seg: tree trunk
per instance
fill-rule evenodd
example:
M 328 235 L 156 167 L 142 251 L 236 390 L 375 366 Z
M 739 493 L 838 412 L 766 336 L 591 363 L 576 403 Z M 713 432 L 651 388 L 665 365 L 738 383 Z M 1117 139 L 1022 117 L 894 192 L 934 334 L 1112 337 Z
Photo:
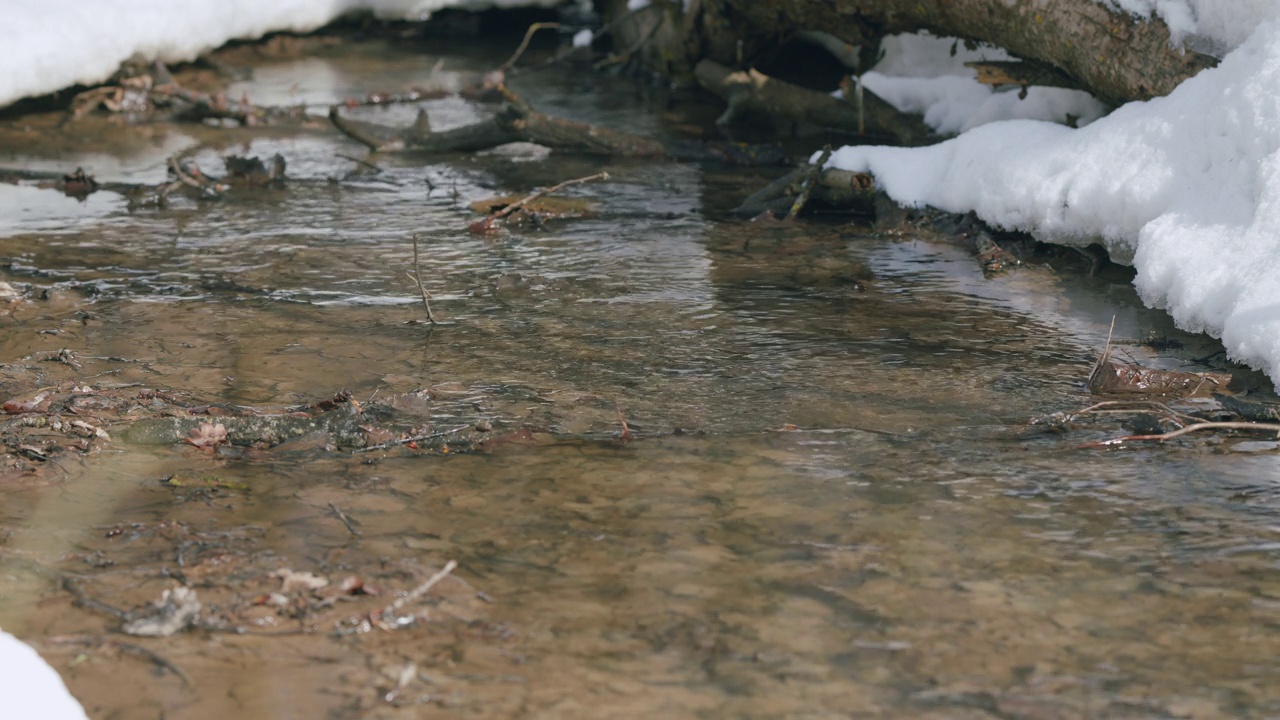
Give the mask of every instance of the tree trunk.
M 679 2 L 666 4 L 660 13 L 650 13 L 618 28 L 622 46 L 635 40 L 627 35 L 649 31 L 649 22 L 666 22 L 679 32 L 655 32 L 654 41 L 642 54 L 658 70 L 691 72 L 697 61 L 706 58 L 738 68 L 772 49 L 800 30 L 820 30 L 855 45 L 874 45 L 885 35 L 922 30 L 1003 47 L 1016 57 L 1041 61 L 1062 71 L 1100 99 L 1115 104 L 1167 94 L 1182 81 L 1215 63 L 1214 58 L 1173 47 L 1167 26 L 1160 19 L 1144 20 L 1111 10 L 1092 0 L 783 0 L 692 0 L 682 15 Z M 625 0 L 604 0 L 606 19 L 625 14 Z

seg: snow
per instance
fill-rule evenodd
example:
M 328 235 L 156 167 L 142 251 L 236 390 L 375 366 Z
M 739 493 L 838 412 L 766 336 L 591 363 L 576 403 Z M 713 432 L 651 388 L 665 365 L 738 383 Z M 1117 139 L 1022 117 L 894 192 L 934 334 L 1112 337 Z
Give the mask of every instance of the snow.
M 1029 119 L 1066 122 L 1070 119 L 1082 126 L 1102 116 L 1108 108 L 1086 92 L 1061 88 L 1030 87 L 1026 98 L 1019 98 L 1017 88 L 994 89 L 977 81 L 975 70 L 964 66 L 964 62 L 1011 59 L 1002 49 L 986 47 L 968 51 L 958 40 L 921 34 L 907 34 L 886 38 L 881 47 L 883 59 L 862 76 L 864 87 L 903 112 L 922 115 L 925 123 L 937 133 L 946 134 L 962 132 L 990 122 L 1012 119 Z
M 70 695 L 58 674 L 30 647 L 0 629 L 0 700 L 3 704 L 5 717 L 20 718 L 39 718 L 43 720 L 86 720 L 86 715 L 80 704 Z
M 273 31 L 312 31 L 352 11 L 370 11 L 383 18 L 424 19 L 437 10 L 449 7 L 472 9 L 507 6 L 556 5 L 560 0 L 272 0 L 268 3 L 257 0 L 117 0 L 109 2 L 90 2 L 83 0 L 6 0 L 4 11 L 6 40 L 0 50 L 0 108 L 21 98 L 49 93 L 77 84 L 92 84 L 105 80 L 126 60 L 137 54 L 146 58 L 174 62 L 190 60 L 233 39 L 252 39 Z
M 1280 7 L 1271 7 L 1260 22 L 1244 13 L 1231 24 L 1210 28 L 1223 43 L 1251 24 L 1256 29 L 1216 67 L 1186 81 L 1167 97 L 1129 104 L 1079 130 L 1040 121 L 1012 120 L 982 125 L 938 145 L 923 148 L 845 147 L 834 153 L 829 165 L 857 171 L 871 171 L 889 196 L 908 205 L 929 205 L 953 212 L 975 211 L 985 222 L 1004 228 L 1028 231 L 1042 240 L 1072 244 L 1103 243 L 1118 261 L 1131 261 L 1137 271 L 1136 286 L 1147 305 L 1166 309 L 1182 328 L 1219 336 L 1232 359 L 1260 368 L 1280 383 L 1280 91 Z

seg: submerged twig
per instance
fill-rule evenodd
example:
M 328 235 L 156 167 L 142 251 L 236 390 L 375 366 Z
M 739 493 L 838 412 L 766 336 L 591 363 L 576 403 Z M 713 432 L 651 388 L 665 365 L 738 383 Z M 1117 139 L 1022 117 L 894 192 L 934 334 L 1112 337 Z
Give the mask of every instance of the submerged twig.
M 1166 433 L 1149 435 L 1133 435 L 1110 439 L 1091 442 L 1077 447 L 1083 449 L 1116 445 L 1128 441 L 1166 441 L 1190 433 L 1205 430 L 1261 430 L 1275 433 L 1280 440 L 1280 424 L 1247 422 L 1202 422 L 1183 427 Z
M 400 610 L 406 605 L 418 599 L 451 573 L 457 566 L 457 562 L 450 559 L 442 569 L 406 595 L 398 599 L 386 608 L 382 614 L 386 615 Z
M 180 679 L 184 685 L 191 685 L 189 677 L 173 662 L 153 651 L 138 645 L 128 643 L 112 642 L 110 644 L 121 650 L 146 658 L 159 668 L 170 671 Z
M 359 537 L 361 534 L 354 526 L 353 522 L 334 502 L 330 502 L 329 506 L 344 525 L 353 536 Z
M 380 173 L 384 170 L 379 166 L 369 161 L 352 156 L 340 153 L 335 153 L 336 157 L 348 160 L 371 169 L 376 173 Z
M 464 425 L 449 430 L 393 440 L 386 442 L 353 450 L 353 453 L 361 453 L 384 449 L 399 445 L 405 445 L 422 441 L 443 437 L 465 431 L 471 428 L 471 425 Z
M 415 281 L 420 291 L 421 295 L 426 311 L 428 319 L 431 325 L 436 325 L 437 321 L 434 317 L 430 303 L 431 294 L 426 289 L 422 281 L 419 258 L 419 234 L 415 233 L 412 238 L 413 242 L 413 251 L 414 273 L 409 275 Z
M 558 191 L 566 187 L 597 180 L 606 180 L 610 179 L 609 173 L 604 171 L 592 175 L 568 180 L 547 188 L 536 191 L 496 212 L 491 216 L 493 220 L 500 220 L 510 215 L 520 209 L 525 205 L 541 197 Z
M 73 605 L 108 615 L 120 621 L 128 621 L 129 613 L 106 603 L 91 597 L 82 589 L 77 581 L 69 576 L 64 576 L 62 580 L 62 587 L 73 595 Z

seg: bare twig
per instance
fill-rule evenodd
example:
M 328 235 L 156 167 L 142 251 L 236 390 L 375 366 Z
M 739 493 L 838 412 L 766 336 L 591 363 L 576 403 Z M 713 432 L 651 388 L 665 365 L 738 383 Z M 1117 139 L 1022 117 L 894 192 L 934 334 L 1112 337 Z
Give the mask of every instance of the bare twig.
M 130 619 L 128 613 L 113 606 L 89 596 L 80 586 L 76 580 L 65 575 L 62 579 L 62 585 L 64 589 L 71 593 L 74 599 L 74 605 L 110 616 L 122 621 Z
M 451 573 L 457 566 L 456 560 L 450 560 L 442 569 L 403 597 L 398 599 L 383 611 L 383 616 L 400 610 L 406 605 L 418 599 Z
M 620 54 L 612 55 L 604 60 L 596 63 L 593 67 L 598 70 L 610 66 L 629 62 L 633 55 L 646 45 L 654 36 L 663 23 L 662 18 L 658 17 L 639 40 Z
M 352 520 L 334 503 L 330 501 L 329 506 L 352 535 L 358 537 L 362 534 L 355 528 Z
M 622 24 L 632 19 L 641 13 L 646 13 L 660 9 L 660 5 L 652 4 L 647 4 L 640 7 L 623 13 L 594 33 L 593 40 L 609 35 Z M 547 68 L 566 59 L 584 48 L 578 47 L 571 47 L 567 51 L 562 52 L 538 65 L 525 67 L 518 69 L 510 68 L 511 74 L 533 72 Z
M 413 251 L 414 273 L 408 275 L 415 281 L 420 291 L 427 315 L 429 323 L 436 326 L 437 322 L 434 316 L 430 304 L 431 294 L 426 289 L 422 281 L 419 258 L 419 234 L 415 233 L 413 236 Z
M 499 220 L 508 216 L 520 209 L 525 205 L 541 197 L 555 192 L 569 186 L 597 180 L 606 180 L 610 179 L 608 172 L 602 172 L 591 175 L 565 181 L 551 187 L 539 190 L 505 207 L 493 214 L 492 219 Z
M 1137 400 L 1121 400 L 1100 402 L 1080 410 L 1074 411 L 1066 414 L 1073 416 L 1088 414 L 1117 414 L 1139 412 L 1145 409 L 1153 409 L 1164 413 L 1172 419 L 1194 423 L 1199 422 L 1201 418 L 1177 411 L 1165 404 L 1157 401 Z
M 1280 424 L 1268 423 L 1240 422 L 1202 422 L 1183 427 L 1166 433 L 1153 435 L 1134 435 L 1086 443 L 1077 447 L 1082 449 L 1113 446 L 1129 441 L 1166 441 L 1190 433 L 1205 430 L 1258 430 L 1276 433 L 1280 439 Z
M 1114 332 L 1115 318 L 1114 314 L 1111 321 L 1106 344 L 1088 378 L 1086 386 L 1092 389 L 1099 373 L 1109 359 L 1112 351 L 1112 337 Z
M 554 22 L 538 22 L 530 25 L 526 32 L 522 41 L 512 56 L 505 62 L 496 69 L 500 71 L 505 71 L 513 67 L 516 61 L 520 58 L 527 48 L 533 35 L 539 30 L 546 29 L 558 29 L 561 24 Z
M 824 146 L 822 153 L 818 160 L 808 168 L 801 190 L 786 216 L 786 221 L 793 221 L 806 205 L 814 190 L 832 153 L 832 146 L 829 144 Z
M 384 170 L 374 163 L 358 158 L 337 152 L 336 157 L 348 160 L 371 169 L 376 173 L 380 173 Z
M 473 425 L 464 425 L 449 430 L 394 440 L 354 450 L 353 453 L 362 453 L 416 442 L 443 437 L 461 432 L 470 429 Z
M 178 666 L 164 657 L 144 647 L 130 643 L 113 642 L 109 643 L 121 650 L 146 658 L 158 667 L 170 671 L 180 679 L 184 685 L 190 685 L 190 679 Z

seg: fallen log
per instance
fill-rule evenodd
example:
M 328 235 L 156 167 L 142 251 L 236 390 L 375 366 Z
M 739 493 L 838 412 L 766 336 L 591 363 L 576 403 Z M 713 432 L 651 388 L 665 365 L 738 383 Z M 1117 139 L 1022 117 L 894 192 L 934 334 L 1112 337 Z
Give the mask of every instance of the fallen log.
M 796 125 L 805 124 L 857 134 L 887 135 L 900 145 L 921 145 L 932 139 L 933 134 L 918 117 L 902 113 L 868 90 L 863 92 L 862 107 L 827 94 L 768 77 L 756 70 L 735 71 L 715 61 L 703 59 L 695 67 L 695 76 L 703 87 L 724 99 L 728 104 L 726 111 L 716 122 L 721 125 L 730 125 L 760 116 Z
M 812 198 L 824 204 L 857 212 L 872 213 L 877 193 L 873 177 L 866 173 L 858 173 L 836 169 L 825 169 L 818 177 L 812 188 Z M 731 214 L 743 217 L 753 217 L 767 211 L 779 216 L 786 216 L 802 190 L 806 177 L 813 166 L 804 166 L 770 183 L 744 200 Z
M 330 108 L 330 119 L 339 130 L 376 151 L 385 152 L 408 151 L 435 153 L 473 152 L 517 141 L 531 142 L 556 150 L 575 153 L 616 157 L 668 157 L 669 153 L 663 144 L 654 139 L 551 116 L 537 112 L 513 94 L 505 92 L 506 103 L 496 115 L 484 121 L 441 132 L 433 131 L 429 117 L 425 110 L 420 112 L 415 123 L 405 128 L 393 128 L 342 117 L 339 105 Z
M 639 54 L 641 62 L 658 71 L 675 75 L 690 72 L 702 58 L 741 67 L 776 50 L 780 39 L 802 30 L 818 28 L 852 46 L 875 48 L 886 35 L 921 31 L 999 46 L 1019 58 L 1039 61 L 1060 70 L 1080 87 L 1112 105 L 1164 95 L 1186 79 L 1217 63 L 1213 57 L 1174 45 L 1168 26 L 1160 18 L 1142 19 L 1093 0 L 832 0 L 823 3 L 808 0 L 702 0 L 685 4 L 686 13 L 673 6 L 656 18 L 665 26 Z M 624 0 L 604 0 L 604 16 L 607 21 L 626 11 Z M 617 34 L 619 42 L 632 42 L 645 28 L 623 26 Z

